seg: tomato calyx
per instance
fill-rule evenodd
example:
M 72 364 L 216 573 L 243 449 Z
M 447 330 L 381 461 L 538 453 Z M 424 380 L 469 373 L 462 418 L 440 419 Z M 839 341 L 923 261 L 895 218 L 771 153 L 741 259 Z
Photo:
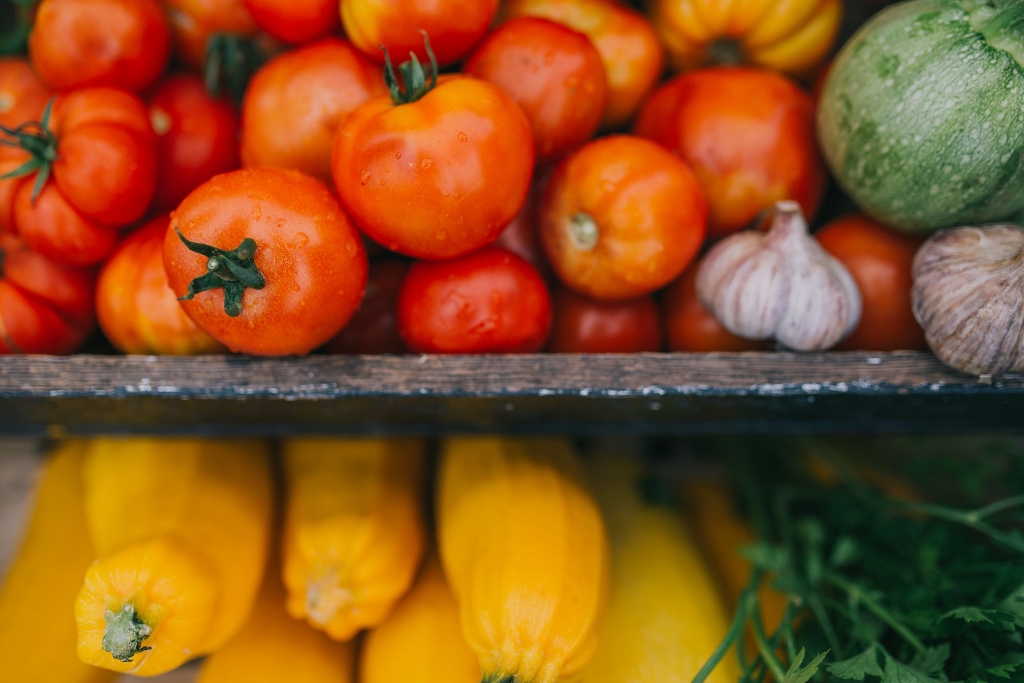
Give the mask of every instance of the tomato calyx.
M 240 106 L 251 78 L 267 59 L 267 53 L 250 37 L 229 33 L 214 33 L 207 39 L 204 68 L 204 80 L 208 94 L 214 98 L 228 96 L 235 104 Z
M 37 173 L 31 199 L 33 205 L 48 179 L 51 172 L 53 162 L 58 159 L 58 140 L 49 128 L 49 124 L 54 98 L 47 103 L 40 121 L 28 121 L 12 129 L 0 124 L 0 145 L 21 149 L 29 153 L 31 157 L 26 163 L 10 172 L 0 176 L 0 180 L 17 178 Z
M 404 89 L 400 85 L 395 73 L 395 69 L 388 51 L 383 45 L 378 45 L 385 53 L 385 66 L 384 73 L 385 83 L 395 105 L 409 104 L 417 101 L 437 86 L 439 70 L 439 66 L 435 54 L 432 50 L 427 32 L 420 30 L 424 38 L 425 49 L 430 61 L 430 80 L 428 84 L 426 73 L 415 52 L 410 51 L 410 60 L 402 63 L 398 67 Z
M 258 248 L 257 242 L 250 238 L 245 238 L 236 249 L 228 251 L 208 245 L 191 241 L 184 237 L 175 224 L 174 229 L 180 239 L 190 251 L 207 257 L 207 273 L 192 280 L 188 286 L 188 293 L 177 300 L 192 300 L 196 294 L 218 288 L 224 289 L 224 311 L 230 317 L 238 317 L 242 311 L 243 296 L 246 289 L 262 290 L 266 285 L 266 278 L 254 263 L 254 256 Z

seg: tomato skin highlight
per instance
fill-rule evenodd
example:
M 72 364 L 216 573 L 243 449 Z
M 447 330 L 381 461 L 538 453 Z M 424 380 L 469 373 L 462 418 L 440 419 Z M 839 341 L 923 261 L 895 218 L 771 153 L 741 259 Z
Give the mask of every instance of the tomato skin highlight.
M 47 102 L 52 96 L 51 92 L 34 73 L 28 61 L 24 57 L 7 56 L 0 58 L 0 125 L 15 128 L 26 121 L 38 120 Z
M 229 318 L 224 309 L 224 289 L 201 292 L 181 306 L 198 326 L 233 351 L 264 356 L 304 355 L 327 342 L 347 323 L 362 299 L 367 278 L 368 264 L 362 241 L 328 188 L 313 178 L 296 171 L 260 168 L 237 170 L 211 179 L 191 193 L 173 213 L 164 243 L 163 258 L 171 288 L 178 297 L 186 293 L 190 281 L 207 273 L 207 258 L 189 250 L 174 231 L 176 226 L 187 239 L 226 250 L 236 249 L 246 237 L 256 241 L 255 264 L 266 280 L 265 288 L 244 291 L 241 315 Z
M 706 234 L 707 210 L 703 193 L 688 166 L 659 145 L 633 136 L 620 135 L 597 139 L 570 156 L 556 168 L 542 199 L 540 211 L 540 233 L 545 252 L 561 282 L 580 293 L 605 301 L 619 301 L 645 296 L 674 280 L 696 256 Z
M 782 75 L 755 68 L 721 67 L 694 70 L 676 77 L 659 88 L 644 105 L 633 128 L 636 135 L 653 140 L 678 155 L 691 166 L 707 196 L 710 209 L 710 238 L 717 239 L 747 227 L 759 214 L 781 200 L 797 200 L 808 220 L 812 220 L 822 200 L 826 177 L 815 139 L 814 105 L 810 96 Z
M 831 222 L 815 234 L 822 247 L 842 262 L 849 270 L 861 293 L 863 307 L 860 322 L 851 335 L 837 345 L 838 350 L 890 351 L 901 350 L 927 350 L 924 333 L 913 313 L 910 292 L 913 284 L 912 263 L 917 250 L 925 238 L 901 234 L 863 215 L 854 214 Z
M 158 175 L 154 208 L 159 211 L 168 211 L 176 207 L 187 194 L 215 175 L 233 170 L 239 166 L 238 143 L 239 116 L 235 107 L 225 99 L 214 99 L 209 96 L 202 80 L 192 75 L 176 74 L 163 80 L 149 97 L 149 116 L 157 138 Z
M 325 350 L 333 354 L 400 354 L 406 352 L 406 347 L 398 332 L 397 311 L 399 293 L 409 268 L 409 262 L 393 258 L 385 258 L 371 262 L 366 292 L 361 305 L 345 328 L 326 345 Z
M 608 98 L 608 91 L 604 68 L 600 55 L 585 35 L 560 24 L 541 18 L 523 17 L 507 22 L 491 33 L 469 58 L 464 66 L 465 73 L 495 84 L 510 94 L 527 116 L 533 129 L 538 163 L 548 163 L 592 138 L 600 124 Z
M 464 255 L 495 241 L 524 204 L 529 189 L 534 163 L 533 139 L 528 119 L 512 98 L 496 86 L 472 77 L 441 78 L 438 86 L 416 102 L 395 106 L 388 95 L 375 98 L 353 111 L 339 129 L 334 142 L 332 159 L 333 175 L 338 194 L 352 219 L 370 238 L 389 249 L 409 256 L 427 259 L 449 259 Z
M 533 267 L 516 255 L 496 247 L 487 247 L 477 252 L 449 261 L 420 261 L 412 265 L 400 292 L 398 304 L 399 331 L 408 349 L 418 353 L 532 353 L 542 349 L 550 331 L 552 316 L 551 301 L 547 286 Z
M 85 87 L 110 86 L 140 92 L 154 83 L 165 67 L 170 54 L 170 35 L 164 16 L 156 0 L 45 0 L 39 5 L 32 32 L 29 37 L 29 54 L 35 73 L 52 89 L 62 91 Z
M 386 93 L 382 69 L 370 61 L 347 41 L 336 38 L 327 38 L 275 57 L 258 71 L 250 82 L 242 108 L 241 155 L 243 165 L 247 167 L 261 166 L 299 170 L 327 183 L 331 183 L 331 148 L 338 127 L 352 111 L 373 97 Z
M 245 5 L 261 29 L 280 41 L 292 44 L 303 44 L 335 32 L 340 26 L 339 0 L 245 0 Z
M 224 353 L 226 349 L 197 327 L 185 313 L 168 283 L 162 257 L 164 240 L 169 224 L 169 216 L 165 214 L 151 220 L 124 239 L 106 261 L 99 274 L 96 291 L 96 312 L 100 328 L 114 347 L 125 354 L 194 355 L 208 353 Z
M 601 302 L 589 298 L 563 287 L 557 287 L 553 294 L 554 321 L 551 335 L 546 350 L 555 353 L 639 353 L 660 351 L 662 346 L 662 331 L 658 309 L 650 296 L 619 302 Z

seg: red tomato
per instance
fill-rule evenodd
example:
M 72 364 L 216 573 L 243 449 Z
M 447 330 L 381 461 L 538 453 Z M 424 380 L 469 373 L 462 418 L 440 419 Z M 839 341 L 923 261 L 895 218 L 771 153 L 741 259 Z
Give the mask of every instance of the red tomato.
M 208 41 L 216 34 L 228 34 L 241 37 L 255 36 L 259 29 L 243 0 L 162 0 L 166 10 L 175 47 L 175 54 L 185 65 L 194 69 L 202 69 L 205 63 Z
M 170 54 L 170 38 L 167 24 L 157 0 L 45 0 L 39 5 L 32 33 L 29 38 L 29 54 L 34 69 L 45 84 L 58 91 L 84 87 L 107 86 L 119 87 L 138 92 L 152 85 L 163 71 Z
M 687 165 L 661 147 L 643 139 L 622 135 L 595 140 L 566 159 L 555 171 L 541 201 L 540 232 L 546 254 L 560 280 L 570 288 L 596 299 L 611 301 L 631 299 L 647 295 L 674 280 L 695 257 L 706 235 L 706 204 L 699 185 Z
M 599 54 L 585 35 L 560 24 L 544 19 L 525 17 L 507 22 L 487 37 L 463 66 L 465 73 L 495 84 L 510 94 L 528 117 L 533 130 L 538 163 L 547 163 L 589 140 L 599 127 L 608 97 L 608 92 L 603 63 Z
M 746 227 L 760 213 L 781 200 L 797 200 L 810 221 L 817 210 L 825 185 L 825 172 L 816 147 L 814 121 L 815 109 L 810 96 L 785 77 L 773 72 L 751 68 L 719 67 L 696 70 L 680 75 L 660 88 L 645 104 L 636 123 L 635 132 L 670 149 L 691 166 L 707 196 L 710 207 L 710 237 L 719 238 Z
M 892 351 L 897 350 L 923 350 L 927 348 L 923 331 L 914 316 L 911 305 L 912 271 L 913 258 L 923 239 L 897 233 L 862 215 L 851 215 L 834 221 L 815 234 L 819 243 L 848 268 L 860 291 L 863 303 L 861 319 L 855 331 L 835 348 L 842 350 Z
M 352 316 L 362 298 L 367 278 L 368 264 L 362 242 L 332 194 L 321 182 L 298 172 L 263 168 L 240 170 L 217 176 L 191 193 L 171 215 L 171 228 L 167 231 L 162 254 L 171 289 L 180 296 L 194 293 L 194 298 L 182 302 L 185 312 L 206 332 L 233 351 L 268 356 L 306 354 L 333 338 Z M 182 236 L 194 245 L 185 245 Z
M 215 175 L 236 169 L 239 164 L 237 139 L 239 123 L 238 111 L 228 100 L 211 98 L 207 93 L 203 81 L 195 76 L 180 74 L 166 78 L 156 89 L 149 99 L 149 113 L 152 126 L 158 137 L 158 179 L 156 188 L 155 209 L 165 211 L 175 208 L 188 193 Z
M 644 15 L 615 0 L 508 0 L 503 7 L 505 17 L 533 16 L 545 18 L 565 25 L 587 35 L 600 55 L 605 67 L 609 96 L 603 122 L 604 128 L 619 128 L 628 124 L 644 98 L 661 76 L 664 65 L 664 54 L 656 33 Z
M 245 4 L 260 28 L 275 38 L 286 43 L 301 44 L 334 32 L 340 27 L 339 0 L 245 0 Z
M 30 250 L 25 243 L 9 233 L 0 231 L 0 355 L 17 353 L 40 354 L 66 354 L 74 352 L 88 337 L 94 327 L 93 294 L 95 276 L 92 271 L 67 267 L 53 262 Z
M 594 300 L 562 287 L 558 287 L 553 294 L 554 320 L 551 337 L 547 346 L 548 352 L 565 353 L 635 353 L 660 351 L 662 344 L 661 324 L 657 308 L 650 296 L 619 302 L 603 302 Z
M 169 285 L 162 258 L 163 246 L 170 218 L 165 214 L 152 219 L 121 242 L 101 269 L 96 288 L 96 312 L 100 327 L 113 346 L 123 353 L 136 354 L 190 355 L 224 352 L 225 348 L 200 329 L 185 313 Z
M 767 349 L 768 342 L 744 339 L 728 332 L 702 304 L 696 294 L 696 276 L 702 261 L 698 261 L 689 267 L 683 275 L 663 293 L 662 306 L 667 345 L 671 352 L 734 352 Z
M 374 98 L 354 111 L 341 126 L 334 142 L 332 161 L 334 181 L 343 204 L 358 226 L 379 244 L 399 253 L 426 259 L 456 258 L 493 242 L 523 206 L 530 184 L 534 159 L 532 135 L 529 122 L 510 96 L 494 85 L 474 78 L 446 77 L 419 99 L 404 104 L 402 93 Z
M 89 265 L 99 262 L 115 244 L 118 229 L 140 219 L 147 209 L 153 196 L 156 182 L 156 141 L 145 105 L 135 96 L 125 91 L 109 88 L 82 88 L 56 100 L 49 121 L 41 121 L 26 131 L 45 150 L 36 157 L 44 171 L 48 165 L 52 172 L 33 201 L 39 175 L 35 172 L 14 179 L 0 180 L 0 226 L 19 234 L 32 249 L 53 260 L 72 265 Z M 0 157 L 0 169 L 9 170 L 33 158 L 26 152 L 18 150 Z
M 516 255 L 495 247 L 488 247 L 469 255 L 449 261 L 415 263 L 410 269 L 399 295 L 398 320 L 400 334 L 410 350 L 423 353 L 527 353 L 539 351 L 544 345 L 551 327 L 552 313 L 550 296 L 543 280 L 533 267 Z
M 331 145 L 339 125 L 349 113 L 372 97 L 386 93 L 382 70 L 342 39 L 328 38 L 281 55 L 264 65 L 252 78 L 243 103 L 241 155 L 244 166 L 264 166 L 299 170 L 329 183 L 331 179 Z
M 34 73 L 27 60 L 21 57 L 0 57 L 0 126 L 14 128 L 27 121 L 37 119 L 52 95 Z
M 408 262 L 392 258 L 371 262 L 365 296 L 359 309 L 343 330 L 326 345 L 326 351 L 335 354 L 401 354 L 407 350 L 398 332 L 397 312 L 398 296 L 409 267 Z
M 424 61 L 429 57 L 424 48 L 422 30 L 428 34 L 436 49 L 436 57 L 441 66 L 453 64 L 467 55 L 485 34 L 497 11 L 499 0 L 341 0 L 340 5 L 342 23 L 346 34 L 356 47 L 379 62 L 384 63 L 383 45 L 395 59 L 403 60 L 411 51 Z

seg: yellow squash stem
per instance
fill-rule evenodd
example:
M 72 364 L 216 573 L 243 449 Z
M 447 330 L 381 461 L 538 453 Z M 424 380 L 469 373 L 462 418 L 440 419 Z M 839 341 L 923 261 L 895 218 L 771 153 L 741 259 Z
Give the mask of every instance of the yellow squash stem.
M 238 632 L 250 613 L 263 574 L 268 551 L 272 509 L 272 491 L 268 450 L 265 442 L 253 440 L 106 438 L 89 442 L 83 468 L 86 518 L 99 561 L 88 569 L 74 608 L 78 629 L 78 653 L 82 661 L 116 671 L 149 677 L 174 669 L 189 659 L 216 651 Z
M 479 683 L 481 677 L 479 664 L 462 633 L 458 607 L 436 557 L 430 557 L 412 589 L 399 603 L 385 622 L 370 632 L 363 642 L 359 672 L 360 683 Z
M 599 456 L 590 462 L 591 477 L 608 526 L 612 560 L 609 604 L 597 652 L 583 673 L 582 683 L 689 683 L 718 646 L 729 628 L 730 616 L 699 548 L 675 509 L 660 501 L 647 501 L 642 493 L 642 469 L 632 458 L 612 454 Z M 712 683 L 735 683 L 741 676 L 736 658 L 725 658 L 707 679 Z
M 596 649 L 599 625 L 604 613 L 608 579 L 608 546 L 601 514 L 589 490 L 579 456 L 568 440 L 555 438 L 482 438 L 450 438 L 443 442 L 439 479 L 437 518 L 441 560 L 459 606 L 464 636 L 480 662 L 483 681 L 515 681 L 519 683 L 550 683 L 575 680 Z
M 73 614 L 73 606 L 85 572 L 95 557 L 86 526 L 82 487 L 82 465 L 84 446 L 80 440 L 61 443 L 46 464 L 37 491 L 33 510 L 24 539 L 12 566 L 0 585 L 0 681 L 34 683 L 107 683 L 115 678 L 112 672 L 82 663 L 76 653 L 77 634 Z
M 283 451 L 287 494 L 282 549 L 284 583 L 288 592 L 287 609 L 294 618 L 302 618 L 337 641 L 351 640 L 360 630 L 380 624 L 413 582 L 426 544 L 422 506 L 425 446 L 421 440 L 406 439 L 304 438 L 285 441 Z
M 285 608 L 285 591 L 276 561 L 268 569 L 255 606 L 248 620 L 240 632 L 222 648 L 204 661 L 197 683 L 352 683 L 354 676 L 354 648 L 352 643 L 338 643 L 300 621 L 291 618 Z

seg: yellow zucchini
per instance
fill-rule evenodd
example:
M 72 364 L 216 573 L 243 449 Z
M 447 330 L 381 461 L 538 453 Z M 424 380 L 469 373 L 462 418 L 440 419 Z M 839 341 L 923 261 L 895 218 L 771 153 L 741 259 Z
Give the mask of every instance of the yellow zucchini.
M 699 549 L 674 508 L 644 500 L 641 491 L 641 468 L 631 459 L 621 455 L 602 455 L 591 461 L 592 480 L 608 526 L 612 560 L 609 604 L 597 652 L 583 673 L 582 683 L 689 683 L 719 645 L 729 627 L 729 616 Z M 725 658 L 708 678 L 711 683 L 734 683 L 741 676 L 736 658 Z
M 166 672 L 197 656 L 217 650 L 239 631 L 250 613 L 263 574 L 269 545 L 272 499 L 268 451 L 263 441 L 135 438 L 120 439 L 106 438 L 90 441 L 83 469 L 86 518 L 99 561 L 88 569 L 74 609 L 78 627 L 78 652 L 82 661 L 117 671 L 148 677 Z
M 437 520 L 441 560 L 460 609 L 463 632 L 480 663 L 484 681 L 515 681 L 519 683 L 550 683 L 575 679 L 596 650 L 598 626 L 604 612 L 608 577 L 608 547 L 600 512 L 588 488 L 579 456 L 568 440 L 556 438 L 463 438 L 449 438 L 443 443 L 438 496 Z
M 479 683 L 481 676 L 478 662 L 462 634 L 458 608 L 436 557 L 432 557 L 426 563 L 411 591 L 403 598 L 384 622 L 368 634 L 363 643 L 360 659 L 360 683 Z
M 37 490 L 32 516 L 18 554 L 0 589 L 0 681 L 34 683 L 107 683 L 115 677 L 112 672 L 82 663 L 76 653 L 77 634 L 72 610 L 84 573 L 95 557 L 87 532 L 83 500 L 81 467 L 85 447 L 82 441 L 69 441 L 61 444 L 47 462 Z
M 412 584 L 423 553 L 425 539 L 422 500 L 425 447 L 421 440 L 372 438 L 307 438 L 287 440 L 282 447 L 287 491 L 282 550 L 284 583 L 288 592 L 287 608 L 292 617 L 304 619 L 336 640 L 349 640 L 361 630 L 379 625 Z

